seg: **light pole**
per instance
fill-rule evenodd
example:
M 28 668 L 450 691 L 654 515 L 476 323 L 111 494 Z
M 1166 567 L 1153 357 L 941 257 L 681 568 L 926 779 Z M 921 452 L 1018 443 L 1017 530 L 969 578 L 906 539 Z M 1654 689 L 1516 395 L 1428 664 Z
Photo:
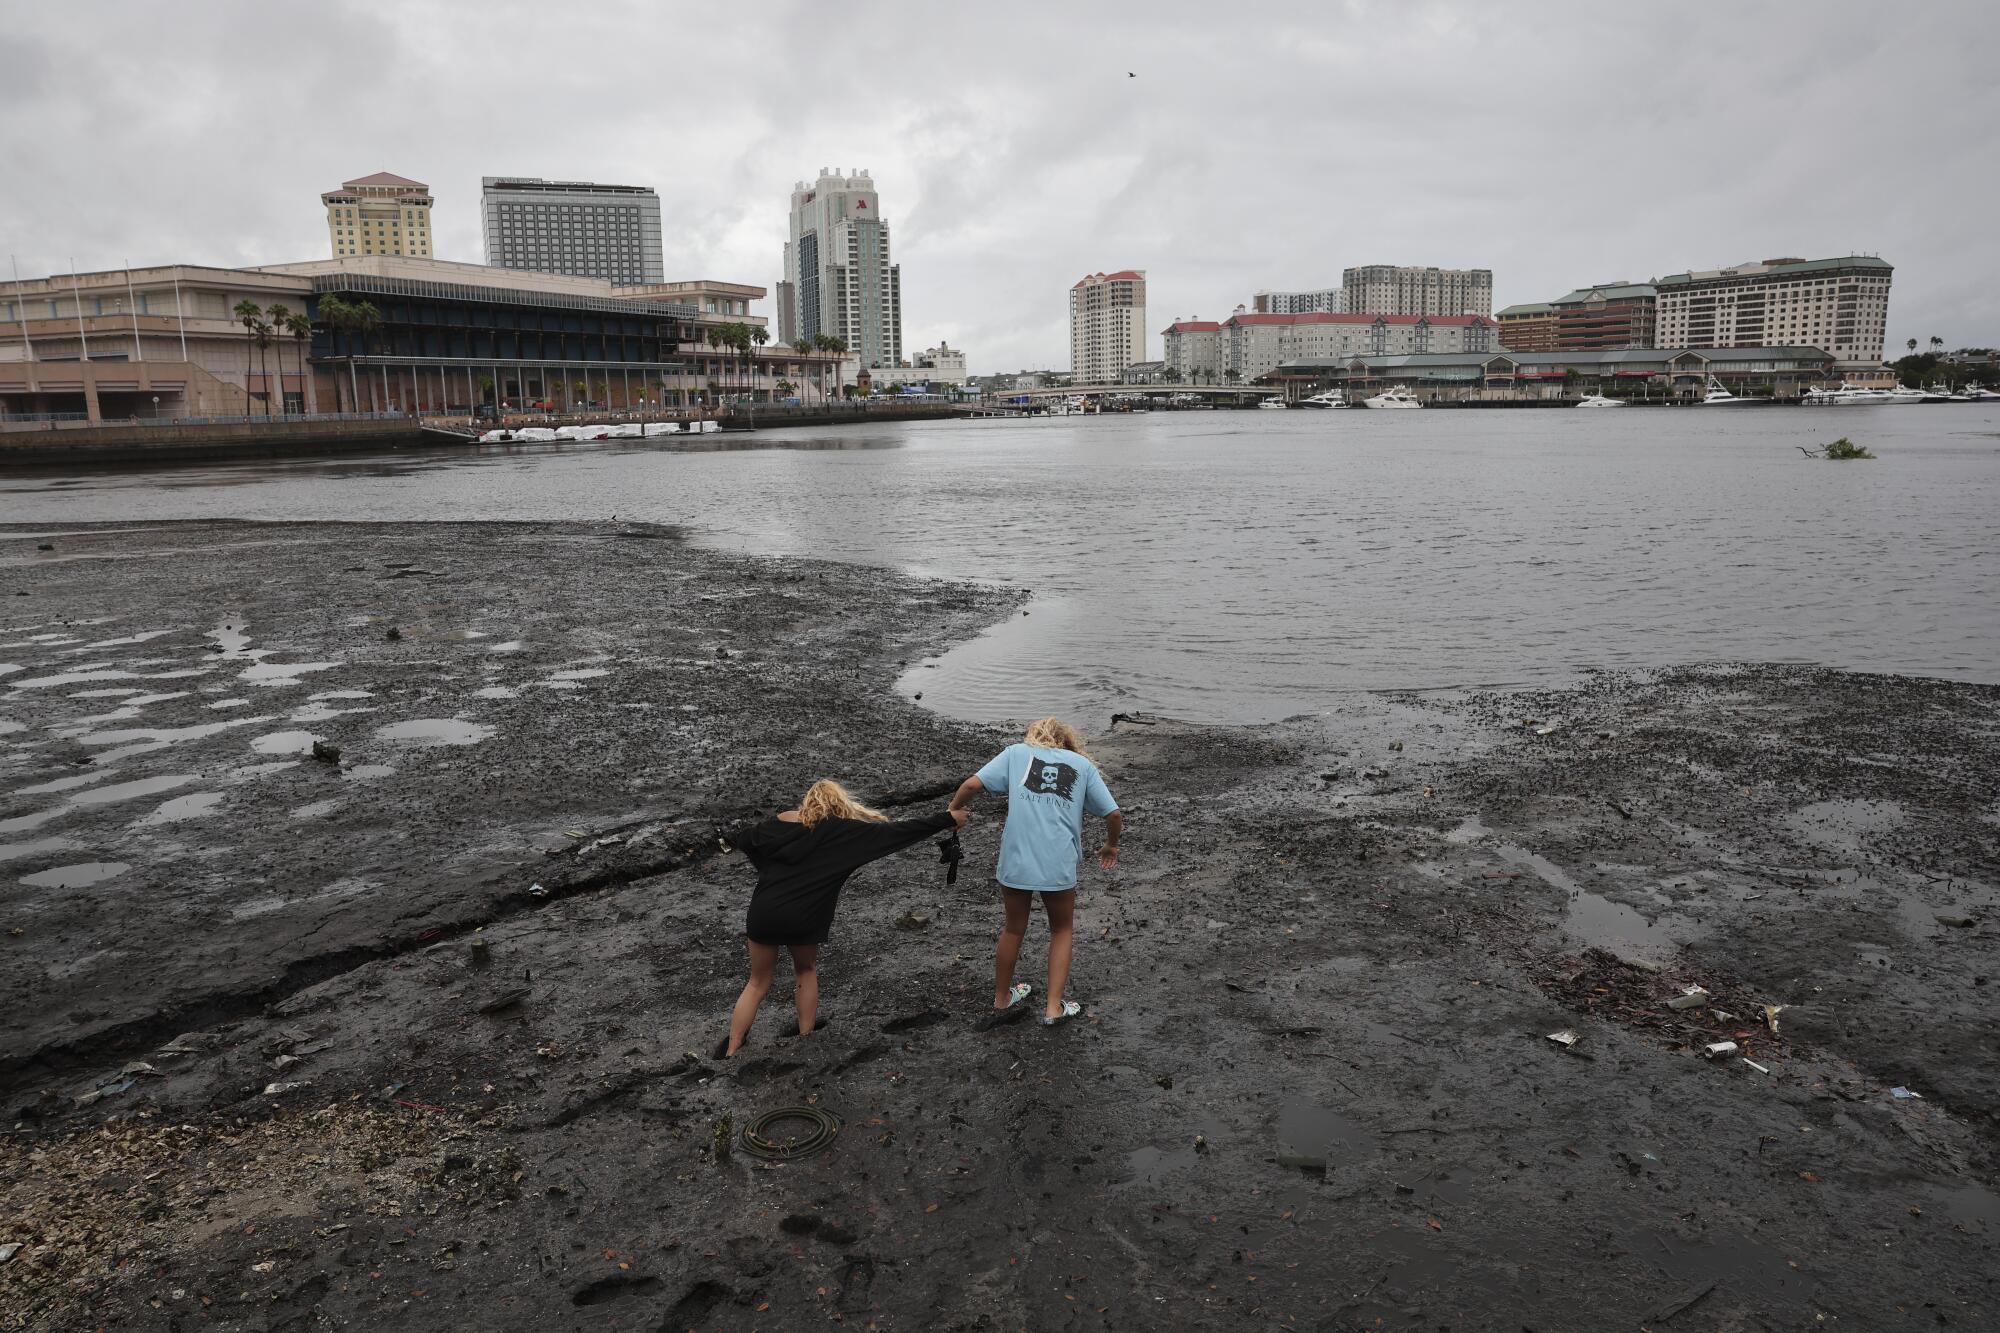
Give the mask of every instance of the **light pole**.
M 151 399 L 153 410 L 153 415 L 156 420 L 159 415 L 158 409 L 159 399 L 158 395 L 153 395 Z

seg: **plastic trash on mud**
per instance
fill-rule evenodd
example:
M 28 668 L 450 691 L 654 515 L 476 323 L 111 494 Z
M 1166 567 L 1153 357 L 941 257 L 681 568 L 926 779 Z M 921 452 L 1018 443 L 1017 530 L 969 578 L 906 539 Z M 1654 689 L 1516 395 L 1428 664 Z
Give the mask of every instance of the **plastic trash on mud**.
M 1669 1000 L 1666 1005 L 1670 1010 L 1684 1011 L 1704 1007 L 1710 996 L 1710 992 L 1698 985 L 1691 985 L 1685 989 L 1684 993 Z

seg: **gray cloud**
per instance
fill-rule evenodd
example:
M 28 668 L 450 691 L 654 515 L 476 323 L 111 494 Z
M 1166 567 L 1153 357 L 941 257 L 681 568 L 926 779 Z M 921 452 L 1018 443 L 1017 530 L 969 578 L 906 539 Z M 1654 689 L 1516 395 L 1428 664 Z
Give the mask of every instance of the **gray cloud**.
M 978 370 L 1064 363 L 1067 287 L 1094 269 L 1146 268 L 1155 331 L 1175 314 L 1220 317 L 1259 288 L 1332 285 L 1350 263 L 1390 262 L 1492 267 L 1499 302 L 1544 299 L 1589 282 L 1784 255 L 1879 252 L 1898 266 L 1889 339 L 2000 340 L 1990 220 L 1995 187 L 1985 132 L 2000 104 L 1980 43 L 1984 6 L 1941 2 L 1895 17 L 1867 4 L 1746 4 L 1654 13 L 1593 3 L 1516 8 L 1366 2 L 1285 6 L 1017 4 L 761 3 L 755 6 L 384 3 L 300 7 L 222 3 L 37 6 L 13 14 L 0 90 L 0 241 L 28 274 L 164 260 L 251 264 L 324 255 L 320 190 L 383 168 L 432 184 L 440 255 L 478 260 L 477 185 L 482 173 L 582 177 L 651 184 L 663 195 L 669 275 L 774 282 L 790 186 L 823 166 L 871 169 L 896 232 L 909 345 L 964 344 Z

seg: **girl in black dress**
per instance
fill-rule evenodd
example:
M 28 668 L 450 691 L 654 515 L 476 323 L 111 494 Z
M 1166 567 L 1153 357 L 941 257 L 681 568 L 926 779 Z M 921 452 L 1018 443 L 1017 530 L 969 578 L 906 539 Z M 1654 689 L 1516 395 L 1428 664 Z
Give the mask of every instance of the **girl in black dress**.
M 773 980 L 781 947 L 793 958 L 799 1033 L 811 1033 L 817 1022 L 818 988 L 816 967 L 818 946 L 826 941 L 842 886 L 857 868 L 938 833 L 964 827 L 966 811 L 947 811 L 897 822 L 861 804 L 839 782 L 820 780 L 809 789 L 797 808 L 763 821 L 736 841 L 758 872 L 758 882 L 748 909 L 745 931 L 750 960 L 750 977 L 734 1008 L 729 1034 L 715 1052 L 720 1059 L 733 1056 L 742 1046 Z

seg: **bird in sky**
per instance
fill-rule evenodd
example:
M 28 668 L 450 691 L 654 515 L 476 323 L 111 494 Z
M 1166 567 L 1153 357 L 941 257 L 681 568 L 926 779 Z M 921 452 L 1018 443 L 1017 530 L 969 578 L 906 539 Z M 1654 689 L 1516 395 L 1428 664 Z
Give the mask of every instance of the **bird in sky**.
M 1128 72 L 1128 78 L 1136 78 L 1136 73 L 1132 72 Z

